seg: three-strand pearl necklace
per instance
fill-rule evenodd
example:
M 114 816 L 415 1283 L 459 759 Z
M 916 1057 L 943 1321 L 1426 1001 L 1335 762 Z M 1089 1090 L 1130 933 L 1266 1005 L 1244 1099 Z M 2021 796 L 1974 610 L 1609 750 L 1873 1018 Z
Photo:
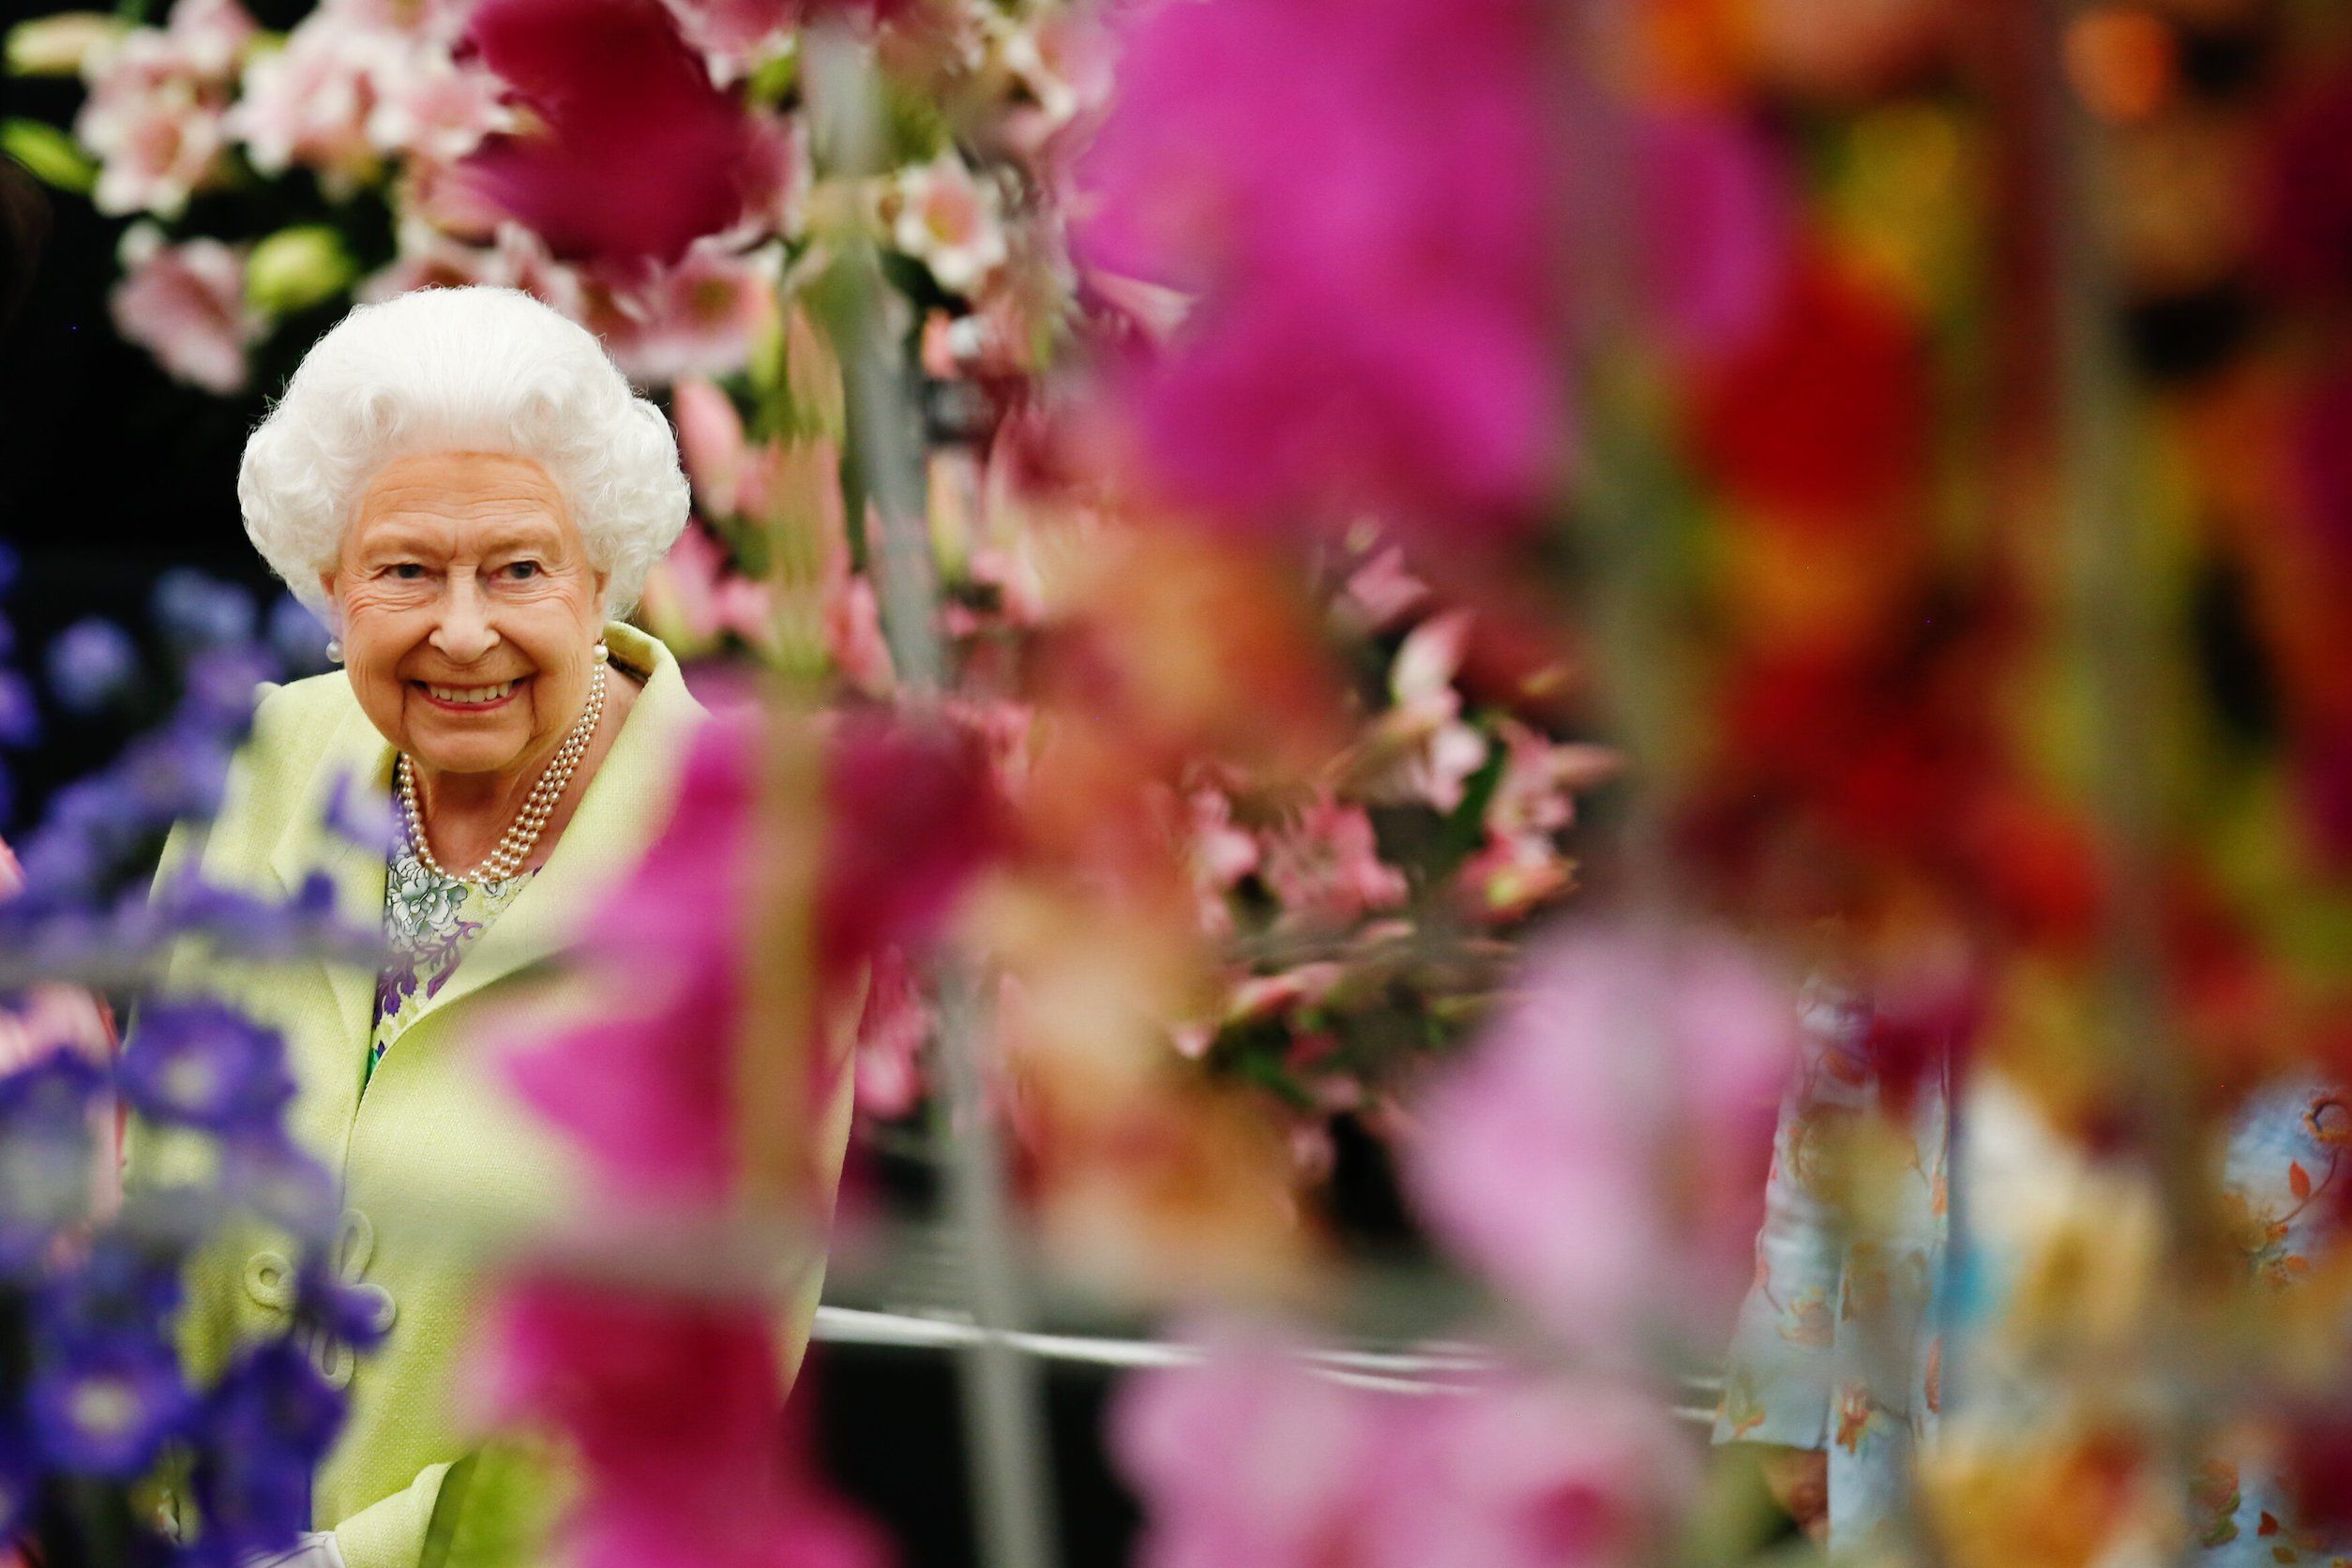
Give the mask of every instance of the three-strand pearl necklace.
M 413 761 L 405 752 L 399 757 L 397 781 L 410 842 L 422 865 L 440 877 L 463 882 L 490 882 L 509 879 L 524 866 L 598 727 L 606 696 L 607 666 L 601 661 L 594 666 L 588 699 L 582 713 L 540 777 L 496 849 L 468 874 L 447 871 L 435 858 L 425 834 Z

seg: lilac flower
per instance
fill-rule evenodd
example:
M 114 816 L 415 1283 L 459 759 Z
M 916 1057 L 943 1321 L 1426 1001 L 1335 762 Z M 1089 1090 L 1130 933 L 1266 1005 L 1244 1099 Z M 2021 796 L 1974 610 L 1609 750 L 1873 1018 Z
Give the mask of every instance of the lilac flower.
M 175 1351 L 159 1338 L 118 1335 L 72 1345 L 36 1369 L 27 1387 L 26 1401 L 38 1447 L 48 1463 L 78 1474 L 115 1480 L 134 1479 L 146 1469 L 164 1441 L 179 1434 L 193 1412 L 194 1398 L 181 1377 Z
M 130 638 L 119 626 L 100 617 L 88 617 L 70 626 L 51 643 L 47 656 L 48 685 L 59 702 L 71 713 L 91 715 L 122 696 L 137 679 L 140 659 Z
M 266 635 L 268 642 L 291 674 L 305 675 L 322 672 L 331 666 L 326 652 L 328 638 L 326 629 L 313 613 L 290 596 L 280 596 L 268 611 Z
M 324 813 L 324 823 L 330 831 L 359 847 L 382 854 L 387 854 L 399 845 L 403 830 L 387 796 L 369 787 L 354 784 L 350 776 L 340 776 L 333 783 Z
M 249 1553 L 285 1547 L 308 1526 L 310 1475 L 340 1428 L 345 1403 L 292 1339 L 280 1337 L 249 1348 L 233 1363 L 205 1400 L 197 1426 L 200 1456 L 191 1478 L 208 1545 L 220 1548 L 225 1560 L 238 1560 Z
M 92 1130 L 91 1110 L 105 1079 L 101 1069 L 77 1053 L 61 1049 L 0 1078 L 0 1276 L 20 1275 L 38 1266 L 59 1233 L 83 1217 L 87 1208 L 96 1142 Z
M 219 1193 L 229 1202 L 302 1238 L 322 1244 L 333 1235 L 341 1213 L 332 1175 L 320 1161 L 283 1137 L 246 1137 L 223 1148 Z
M 38 716 L 30 686 L 19 673 L 0 669 L 0 746 L 20 746 L 30 745 L 38 735 Z
M 180 1258 L 175 1250 L 142 1245 L 124 1234 L 110 1231 L 95 1241 L 78 1264 L 42 1282 L 36 1293 L 36 1319 L 47 1341 L 59 1344 L 143 1332 L 168 1319 L 181 1302 Z
M 199 1127 L 224 1134 L 261 1129 L 272 1123 L 294 1093 L 294 1083 L 286 1063 L 282 1037 L 216 1000 L 150 1004 L 124 1050 L 116 1077 L 127 1105 L 156 1121 Z
M 11 1423 L 0 1419 L 0 1541 L 10 1539 L 23 1524 L 35 1500 L 38 1485 L 38 1470 L 29 1443 Z
M 251 641 L 255 631 L 255 606 L 248 592 L 188 566 L 166 571 L 154 591 L 150 609 L 158 626 L 175 643 L 192 649 L 233 647 Z

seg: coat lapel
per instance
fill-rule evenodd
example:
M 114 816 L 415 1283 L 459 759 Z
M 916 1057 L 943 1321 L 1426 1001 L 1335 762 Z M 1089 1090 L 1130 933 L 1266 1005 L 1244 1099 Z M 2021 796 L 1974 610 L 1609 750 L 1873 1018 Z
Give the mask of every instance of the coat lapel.
M 545 864 L 463 956 L 437 995 L 422 1000 L 417 1019 L 560 953 L 579 935 L 605 892 L 640 859 L 667 821 L 687 737 L 705 712 L 687 690 L 674 658 L 660 642 L 630 627 L 614 623 L 605 633 L 615 660 L 646 672 L 646 682 L 622 731 L 588 785 L 578 807 Z M 377 867 L 376 897 L 383 897 L 383 871 Z

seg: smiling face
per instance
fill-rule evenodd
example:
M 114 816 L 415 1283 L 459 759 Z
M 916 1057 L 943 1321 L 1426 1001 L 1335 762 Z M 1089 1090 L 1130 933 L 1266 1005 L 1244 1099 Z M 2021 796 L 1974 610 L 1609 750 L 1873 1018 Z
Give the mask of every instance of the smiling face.
M 321 577 L 326 595 L 338 606 L 348 674 L 362 708 L 389 741 L 431 773 L 495 776 L 534 772 L 550 759 L 584 707 L 606 602 L 606 574 L 594 569 L 562 493 L 543 468 L 530 460 L 502 454 L 446 452 L 401 457 L 378 471 L 363 495 L 335 570 Z

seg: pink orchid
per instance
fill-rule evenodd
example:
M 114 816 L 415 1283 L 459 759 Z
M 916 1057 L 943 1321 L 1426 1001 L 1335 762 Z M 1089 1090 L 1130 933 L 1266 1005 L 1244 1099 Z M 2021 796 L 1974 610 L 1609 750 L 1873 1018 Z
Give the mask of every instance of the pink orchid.
M 1231 933 L 1234 923 L 1229 896 L 1241 880 L 1259 869 L 1261 857 L 1258 839 L 1233 822 L 1231 801 L 1220 789 L 1203 788 L 1193 791 L 1185 797 L 1184 823 L 1185 860 L 1195 887 L 1203 931 L 1213 937 L 1223 937 Z
M 584 1470 L 580 1501 L 565 1522 L 563 1544 L 576 1568 L 878 1568 L 889 1556 L 876 1530 L 824 1493 L 783 1412 L 785 1370 L 778 1363 L 773 1317 L 756 1304 L 632 1295 L 575 1281 L 539 1278 L 509 1287 L 497 1308 L 481 1357 L 488 1417 L 502 1424 L 526 1423 L 564 1437 Z
M 155 225 L 141 223 L 126 231 L 118 251 L 125 274 L 110 295 L 110 311 L 117 330 L 125 339 L 148 350 L 171 375 L 224 396 L 241 389 L 249 379 L 248 349 L 267 333 L 267 322 L 246 302 L 243 252 L 206 237 L 170 246 Z
M 1405 901 L 1409 889 L 1402 872 L 1380 860 L 1373 826 L 1364 808 L 1322 795 L 1264 837 L 1260 876 L 1282 905 L 1285 920 L 1310 925 L 1347 926 L 1369 912 L 1395 907 Z
M 626 270 L 648 260 L 675 263 L 696 240 L 737 223 L 766 171 L 761 136 L 740 101 L 713 85 L 701 55 L 688 46 L 661 0 L 486 0 L 475 10 L 468 37 L 485 65 L 504 80 L 535 128 L 533 134 L 494 136 L 461 165 L 486 197 L 540 234 L 559 257 L 598 260 Z
M 115 215 L 147 211 L 168 219 L 181 216 L 191 194 L 217 185 L 225 173 L 226 119 L 238 64 L 258 29 L 235 0 L 179 0 L 165 28 L 135 27 L 90 50 L 83 64 L 89 95 L 75 122 L 75 134 L 101 163 L 92 200 L 101 211 Z
M 1700 1334 L 1744 1281 L 1778 1097 L 1796 1055 L 1794 995 L 1753 954 L 1726 937 L 1694 929 L 1645 935 L 1598 926 L 1573 927 L 1531 953 L 1516 990 L 1473 1050 L 1433 1086 L 1421 1104 L 1422 1132 L 1409 1160 L 1409 1187 L 1436 1235 L 1562 1335 L 1593 1350 L 1621 1352 L 1665 1322 Z
M 1261 1335 L 1213 1341 L 1204 1365 L 1140 1373 L 1123 1387 L 1112 1415 L 1112 1450 L 1144 1500 L 1148 1524 L 1138 1562 L 1155 1568 L 1573 1568 L 1642 1561 L 1667 1507 L 1690 1491 L 1696 1467 L 1662 1401 L 1639 1394 L 1505 1372 L 1470 1385 L 1408 1394 L 1347 1385 L 1312 1372 L 1296 1344 Z

